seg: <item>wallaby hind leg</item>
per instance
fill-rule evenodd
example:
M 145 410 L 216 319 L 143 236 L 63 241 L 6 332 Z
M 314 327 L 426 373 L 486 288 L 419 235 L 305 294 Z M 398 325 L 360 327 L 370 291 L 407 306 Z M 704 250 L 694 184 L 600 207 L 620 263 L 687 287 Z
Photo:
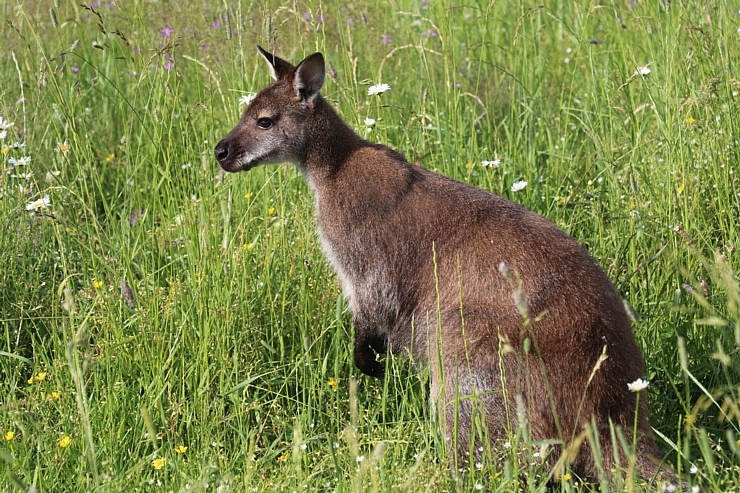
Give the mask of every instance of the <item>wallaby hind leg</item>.
M 504 436 L 504 426 L 498 423 L 494 429 L 489 429 L 488 416 L 501 416 L 492 409 L 498 397 L 485 395 L 476 388 L 476 375 L 463 365 L 448 367 L 442 366 L 441 370 L 438 365 L 432 372 L 431 395 L 445 442 L 450 464 L 454 471 L 463 470 L 480 458 L 480 451 L 495 435 Z
M 451 466 L 456 471 L 467 468 L 470 464 L 480 461 L 483 453 L 498 442 L 503 442 L 515 419 L 509 410 L 515 407 L 508 405 L 508 399 L 503 386 L 497 358 L 486 357 L 486 361 L 471 362 L 464 358 L 459 358 L 448 348 L 444 348 L 445 352 L 433 357 L 431 368 L 431 396 L 445 442 Z

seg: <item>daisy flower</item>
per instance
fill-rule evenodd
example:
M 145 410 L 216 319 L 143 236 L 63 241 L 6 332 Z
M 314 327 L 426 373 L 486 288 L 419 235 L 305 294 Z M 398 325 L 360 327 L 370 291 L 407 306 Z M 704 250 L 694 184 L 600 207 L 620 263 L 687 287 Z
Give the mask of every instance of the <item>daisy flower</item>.
M 649 68 L 649 64 L 646 65 L 641 67 L 638 67 L 635 71 L 633 75 L 634 76 L 640 75 L 645 76 L 649 75 L 651 73 L 651 69 Z
M 376 120 L 371 118 L 366 118 L 364 121 L 365 126 L 369 128 L 371 128 L 375 126 L 376 124 Z
M 14 123 L 7 120 L 0 116 L 0 130 L 5 131 L 14 125 Z
M 31 202 L 26 205 L 26 211 L 36 211 L 50 207 L 50 200 L 47 194 L 46 196 Z
M 70 145 L 69 145 L 67 140 L 66 139 L 63 143 L 57 142 L 56 150 L 64 155 L 66 155 L 70 150 Z
M 628 389 L 633 392 L 638 392 L 647 388 L 649 384 L 649 382 L 640 378 L 639 378 L 633 382 L 628 384 Z
M 514 192 L 518 192 L 524 189 L 528 184 L 529 183 L 523 180 L 519 180 L 512 184 L 511 191 Z
M 496 168 L 500 166 L 501 160 L 499 159 L 494 159 L 496 160 L 488 161 L 490 160 L 485 160 L 481 161 L 481 166 L 486 167 Z
M 239 106 L 246 106 L 250 104 L 254 99 L 257 95 L 254 93 L 247 93 L 240 98 L 238 102 Z
M 382 94 L 383 93 L 391 89 L 389 85 L 384 83 L 379 83 L 381 84 L 374 85 L 369 87 L 368 92 L 369 96 Z
M 9 164 L 13 165 L 14 166 L 25 166 L 29 164 L 31 160 L 31 156 L 22 156 L 24 157 L 18 158 L 12 157 L 8 159 Z

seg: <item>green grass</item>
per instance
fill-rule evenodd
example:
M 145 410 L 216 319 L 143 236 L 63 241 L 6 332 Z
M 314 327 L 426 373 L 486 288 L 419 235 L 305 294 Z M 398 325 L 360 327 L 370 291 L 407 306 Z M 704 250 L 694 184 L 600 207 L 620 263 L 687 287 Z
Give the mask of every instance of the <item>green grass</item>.
M 92 10 L 70 1 L 11 2 L 0 5 L 0 116 L 13 123 L 3 140 L 0 221 L 0 483 L 5 491 L 193 491 L 470 491 L 479 483 L 494 491 L 542 491 L 548 475 L 527 459 L 538 446 L 519 434 L 491 461 L 455 482 L 448 473 L 443 444 L 430 411 L 427 371 L 393 358 L 384 381 L 363 377 L 351 362 L 352 334 L 348 309 L 315 237 L 311 195 L 299 172 L 285 164 L 227 176 L 221 175 L 211 149 L 237 122 L 240 96 L 266 86 L 270 75 L 253 47 L 257 42 L 294 62 L 319 49 L 333 67 L 323 93 L 362 135 L 395 148 L 427 168 L 506 196 L 549 218 L 589 249 L 639 316 L 633 328 L 646 359 L 652 422 L 668 460 L 690 485 L 716 492 L 740 489 L 740 297 L 736 272 L 740 205 L 740 93 L 740 3 L 731 1 L 643 2 L 503 2 L 486 3 L 390 2 L 363 10 L 360 4 L 308 2 L 280 8 L 279 2 L 119 2 Z M 26 204 L 48 194 L 51 206 L 36 213 L 26 211 Z M 367 97 L 369 84 L 387 82 L 393 89 L 379 97 Z M 32 156 L 26 168 L 10 169 L 9 157 Z M 571 480 L 554 485 L 555 490 L 589 489 Z M 656 487 L 629 483 L 615 486 L 653 492 Z M 499 168 L 481 167 L 481 160 L 501 159 Z M 123 280 L 130 288 L 136 304 L 120 292 Z M 366 116 L 378 120 L 371 132 L 363 129 Z M 529 184 L 516 194 L 510 186 L 520 179 Z M 174 30 L 169 39 L 159 34 L 167 25 Z M 650 75 L 633 75 L 647 64 Z M 69 153 L 55 149 L 66 140 Z

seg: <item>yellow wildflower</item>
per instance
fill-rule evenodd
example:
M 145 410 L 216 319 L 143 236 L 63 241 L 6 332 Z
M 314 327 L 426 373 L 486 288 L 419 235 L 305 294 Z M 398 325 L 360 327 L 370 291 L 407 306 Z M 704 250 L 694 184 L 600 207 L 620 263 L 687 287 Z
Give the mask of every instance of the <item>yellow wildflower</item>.
M 180 455 L 184 455 L 186 452 L 188 447 L 181 444 L 177 446 L 174 449 L 176 453 Z
M 56 401 L 60 399 L 62 394 L 61 393 L 60 391 L 53 391 L 48 394 L 48 400 L 52 401 Z
M 268 214 L 271 215 L 275 213 L 275 209 L 274 207 L 270 207 L 268 210 Z
M 285 453 L 283 454 L 277 458 L 277 461 L 282 463 L 287 461 L 289 457 L 289 453 Z
M 245 200 L 246 199 L 248 199 L 252 197 L 253 196 L 253 192 L 249 192 L 244 195 Z
M 6 145 L 3 145 L 0 151 L 4 156 L 8 154 L 10 150 L 10 147 Z
M 103 281 L 98 280 L 94 280 L 93 283 L 93 288 L 98 289 L 102 288 L 104 285 Z
M 112 153 L 105 158 L 105 162 L 109 163 L 115 159 L 115 155 L 116 154 Z
M 72 438 L 66 434 L 62 436 L 62 437 L 58 442 L 58 446 L 61 448 L 65 448 L 69 446 L 72 442 Z
M 35 383 L 40 383 L 46 380 L 49 373 L 45 372 L 40 372 L 28 379 L 28 384 L 31 385 Z
M 686 123 L 689 124 L 693 124 L 696 120 L 692 117 L 687 117 L 685 120 Z
M 244 250 L 248 251 L 254 248 L 254 243 L 250 243 L 252 242 L 245 244 L 243 247 Z
M 327 384 L 333 391 L 336 391 L 338 386 L 339 380 L 333 377 L 332 377 L 328 379 Z
M 468 169 L 472 169 L 474 167 L 474 163 L 470 161 L 468 161 L 465 165 L 466 168 Z
M 13 440 L 14 439 L 16 434 L 15 433 L 14 431 L 7 431 L 3 436 L 3 440 L 8 442 Z
M 152 466 L 155 470 L 159 470 L 165 467 L 166 462 L 164 458 L 156 458 L 151 461 Z
M 562 477 L 562 480 L 565 481 L 569 481 L 572 477 L 570 473 L 566 472 Z

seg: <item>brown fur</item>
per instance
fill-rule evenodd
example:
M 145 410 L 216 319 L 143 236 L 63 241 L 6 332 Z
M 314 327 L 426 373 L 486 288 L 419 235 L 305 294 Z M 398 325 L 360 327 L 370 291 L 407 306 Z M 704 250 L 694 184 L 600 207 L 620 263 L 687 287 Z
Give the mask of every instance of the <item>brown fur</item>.
M 593 418 L 599 430 L 604 469 L 608 472 L 615 464 L 609 432 L 609 422 L 622 427 L 630 441 L 637 397 L 626 386 L 643 375 L 643 365 L 622 300 L 598 265 L 576 242 L 544 218 L 498 196 L 409 164 L 401 155 L 385 147 L 365 141 L 353 132 L 319 94 L 325 74 L 322 54 L 312 54 L 296 67 L 258 48 L 270 66 L 275 82 L 259 93 L 232 132 L 218 144 L 214 153 L 225 171 L 241 171 L 269 162 L 293 161 L 304 174 L 315 194 L 321 241 L 327 257 L 338 274 L 351 308 L 355 330 L 355 363 L 366 375 L 383 376 L 384 365 L 376 359 L 376 352 L 408 352 L 431 366 L 432 396 L 437 401 L 440 420 L 458 464 L 465 463 L 472 443 L 476 449 L 481 439 L 472 431 L 474 406 L 482 411 L 487 440 L 503 440 L 516 425 L 516 400 L 523 401 L 533 438 L 571 442 Z M 643 398 L 638 413 L 638 472 L 648 479 L 659 470 L 653 458 L 657 454 Z M 584 476 L 599 477 L 590 449 L 585 441 L 570 466 Z M 603 350 L 607 357 L 594 372 Z M 619 453 L 622 466 L 628 464 L 624 455 Z

